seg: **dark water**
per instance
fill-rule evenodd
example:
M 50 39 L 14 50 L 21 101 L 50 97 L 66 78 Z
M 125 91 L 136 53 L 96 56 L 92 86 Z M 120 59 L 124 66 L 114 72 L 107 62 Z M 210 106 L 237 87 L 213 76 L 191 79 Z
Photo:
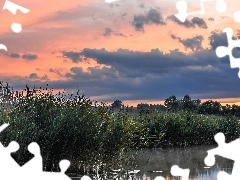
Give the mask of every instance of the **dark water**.
M 137 178 L 144 179 L 153 179 L 157 176 L 162 176 L 166 179 L 177 179 L 177 177 L 171 176 L 170 170 L 173 165 L 177 165 L 183 169 L 190 169 L 190 175 L 189 179 L 202 180 L 206 180 L 210 179 L 213 180 L 217 179 L 217 173 L 220 171 L 225 171 L 231 173 L 233 165 L 233 161 L 224 158 L 219 156 L 215 156 L 216 160 L 215 165 L 211 167 L 207 167 L 204 162 L 204 160 L 207 155 L 207 151 L 216 147 L 204 146 L 199 147 L 185 148 L 184 149 L 176 148 L 148 150 L 143 151 L 139 152 L 136 159 L 136 163 L 134 169 L 139 169 L 140 171 L 136 176 Z
M 217 175 L 219 171 L 223 171 L 227 172 L 231 174 L 231 172 L 233 165 L 233 161 L 224 158 L 219 156 L 215 156 L 216 160 L 215 165 L 211 167 L 207 167 L 204 162 L 204 159 L 207 155 L 207 151 L 215 147 L 207 146 L 202 146 L 200 147 L 194 147 L 181 149 L 179 148 L 157 149 L 153 150 L 144 150 L 135 152 L 135 163 L 129 166 L 128 169 L 133 170 L 140 170 L 136 175 L 129 178 L 122 177 L 118 179 L 126 179 L 149 180 L 154 180 L 157 176 L 161 176 L 165 178 L 165 180 L 182 179 L 177 176 L 172 176 L 170 172 L 172 166 L 177 164 L 180 168 L 184 169 L 188 168 L 190 171 L 189 180 L 217 180 Z M 100 179 L 95 176 L 90 176 L 94 179 Z M 79 177 L 75 179 L 80 179 Z

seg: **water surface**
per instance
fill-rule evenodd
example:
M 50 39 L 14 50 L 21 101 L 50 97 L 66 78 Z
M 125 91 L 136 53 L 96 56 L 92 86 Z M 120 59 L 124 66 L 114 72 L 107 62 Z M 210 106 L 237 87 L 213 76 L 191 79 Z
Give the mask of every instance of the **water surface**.
M 215 165 L 211 167 L 207 167 L 204 162 L 204 160 L 207 155 L 207 150 L 217 147 L 211 146 L 199 146 L 197 147 L 179 148 L 157 149 L 134 151 L 135 160 L 134 164 L 133 164 L 126 168 L 133 170 L 141 170 L 133 177 L 127 178 L 119 175 L 119 177 L 114 179 L 124 179 L 128 180 L 132 179 L 141 180 L 154 180 L 155 177 L 160 176 L 164 177 L 167 180 L 173 180 L 180 179 L 180 177 L 175 177 L 171 175 L 170 170 L 173 165 L 177 165 L 181 168 L 186 169 L 186 168 L 190 169 L 190 173 L 189 180 L 217 180 L 217 175 L 219 171 L 223 171 L 227 172 L 231 174 L 231 172 L 233 165 L 233 161 L 224 158 L 219 156 L 215 156 L 216 160 Z M 100 179 L 93 175 L 92 174 L 92 179 Z

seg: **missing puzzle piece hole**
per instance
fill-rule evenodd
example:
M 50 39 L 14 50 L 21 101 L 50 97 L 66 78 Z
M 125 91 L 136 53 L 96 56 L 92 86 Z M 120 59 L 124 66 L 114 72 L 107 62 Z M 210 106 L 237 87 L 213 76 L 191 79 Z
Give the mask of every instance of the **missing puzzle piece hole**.
M 16 33 L 20 33 L 22 31 L 22 27 L 21 24 L 17 23 L 13 23 L 11 26 L 12 31 Z
M 227 48 L 223 46 L 220 46 L 216 48 L 216 55 L 220 58 L 222 58 L 226 56 L 227 54 L 228 56 Z
M 233 15 L 233 17 L 235 21 L 235 22 L 239 23 L 240 21 L 240 11 L 236 11 Z
M 62 173 L 65 173 L 67 169 L 68 169 L 70 165 L 70 161 L 68 160 L 61 160 L 59 164 L 60 169 Z
M 19 149 L 19 144 L 15 141 L 14 141 L 10 142 L 10 143 L 7 147 L 8 151 L 12 153 L 18 151 Z
M 165 180 L 165 178 L 161 176 L 157 176 L 157 178 L 156 176 L 154 180 Z
M 84 175 L 81 179 L 82 180 L 90 180 L 92 179 L 88 176 Z
M 208 166 L 213 166 L 215 163 L 215 157 L 213 156 L 208 155 L 204 160 L 204 163 Z

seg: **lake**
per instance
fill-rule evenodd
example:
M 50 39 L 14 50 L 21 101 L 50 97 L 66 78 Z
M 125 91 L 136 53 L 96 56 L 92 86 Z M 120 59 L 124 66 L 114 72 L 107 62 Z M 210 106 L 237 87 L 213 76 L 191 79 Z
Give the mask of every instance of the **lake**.
M 190 175 L 189 179 L 193 180 L 217 180 L 217 173 L 220 171 L 224 171 L 230 173 L 232 169 L 233 165 L 233 161 L 224 158 L 219 156 L 215 156 L 216 160 L 215 165 L 211 167 L 207 167 L 204 162 L 204 159 L 207 155 L 207 150 L 217 147 L 211 146 L 197 146 L 199 147 L 177 148 L 158 149 L 148 150 L 143 150 L 134 152 L 135 156 L 135 162 L 128 169 L 135 170 L 141 170 L 135 175 L 135 179 L 140 180 L 153 180 L 157 176 L 163 176 L 166 180 L 179 179 L 179 177 L 175 177 L 171 176 L 170 170 L 173 165 L 178 165 L 179 167 L 184 169 L 189 168 L 190 170 Z

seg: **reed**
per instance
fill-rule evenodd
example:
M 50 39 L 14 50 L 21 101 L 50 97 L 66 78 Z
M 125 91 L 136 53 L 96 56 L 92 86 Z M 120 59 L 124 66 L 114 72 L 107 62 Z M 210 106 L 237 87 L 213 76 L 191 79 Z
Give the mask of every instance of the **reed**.
M 204 145 L 214 144 L 214 135 L 218 132 L 223 132 L 226 136 L 227 142 L 239 138 L 240 130 L 239 122 L 235 116 L 218 116 L 197 114 L 193 112 L 160 112 L 132 114 L 128 112 L 128 108 L 124 108 L 119 111 L 114 111 L 105 104 L 92 101 L 83 95 L 62 93 L 53 94 L 53 89 L 35 89 L 31 90 L 27 88 L 24 93 L 18 93 L 17 97 L 13 92 L 11 106 L 1 106 L 0 113 L 0 123 L 9 122 L 10 126 L 0 134 L 0 140 L 5 147 L 13 140 L 17 141 L 20 145 L 20 150 L 12 156 L 22 165 L 31 159 L 32 155 L 28 152 L 27 147 L 32 141 L 37 142 L 40 146 L 43 159 L 44 170 L 51 171 L 59 170 L 58 164 L 61 159 L 67 159 L 71 161 L 71 166 L 69 172 L 78 172 L 82 173 L 98 171 L 107 171 L 113 168 L 120 168 L 130 165 L 134 160 L 130 151 L 146 148 L 171 147 L 180 147 Z M 7 103 L 6 98 L 1 96 L 2 102 Z

